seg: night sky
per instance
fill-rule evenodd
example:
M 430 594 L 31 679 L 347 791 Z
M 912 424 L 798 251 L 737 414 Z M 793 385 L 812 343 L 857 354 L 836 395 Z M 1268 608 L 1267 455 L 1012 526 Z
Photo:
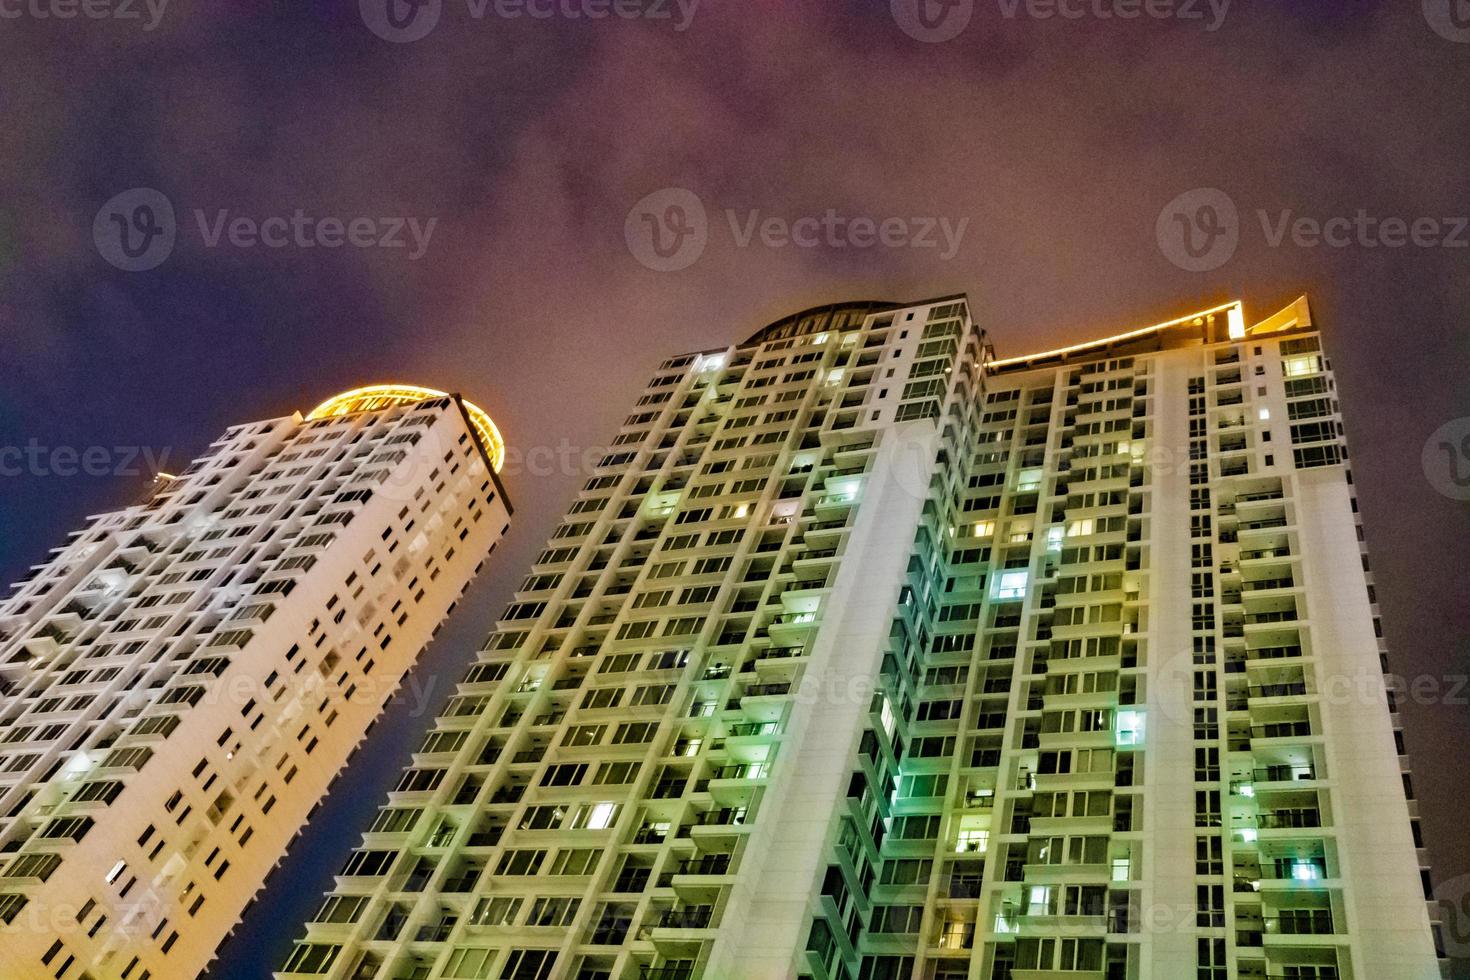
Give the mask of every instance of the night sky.
M 88 3 L 119 16 L 55 18 L 75 0 L 0 0 L 0 576 L 12 581 L 90 513 L 131 501 L 147 483 L 143 453 L 178 468 L 230 424 L 287 414 L 357 384 L 398 379 L 460 392 L 492 413 L 513 447 L 505 478 L 517 510 L 511 534 L 416 676 L 437 707 L 583 480 L 585 450 L 606 444 L 659 360 L 678 352 L 723 347 L 786 313 L 842 298 L 910 300 L 965 291 L 1001 357 L 1119 331 L 1237 296 L 1260 318 L 1308 292 L 1337 373 L 1394 668 L 1422 682 L 1403 708 L 1424 822 L 1443 896 L 1470 896 L 1470 841 L 1464 831 L 1470 605 L 1470 341 L 1467 334 L 1470 12 L 1460 0 L 1246 2 L 1063 0 L 1079 17 L 1042 17 L 1054 2 L 955 0 L 916 19 L 911 0 L 661 0 L 621 6 L 645 17 L 588 19 L 583 0 L 556 0 L 553 17 L 514 16 L 513 0 L 432 0 L 403 32 L 388 25 L 380 0 L 227 0 Z M 262 979 L 281 958 L 427 722 L 408 699 L 385 718 L 227 950 L 216 977 Z M 1470 900 L 1449 937 L 1470 953 Z

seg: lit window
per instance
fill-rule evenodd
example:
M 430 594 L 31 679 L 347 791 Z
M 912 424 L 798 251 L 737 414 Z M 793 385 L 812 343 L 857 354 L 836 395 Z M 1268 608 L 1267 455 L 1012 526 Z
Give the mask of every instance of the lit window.
M 1284 372 L 1287 377 L 1294 377 L 1319 372 L 1321 368 L 1320 356 L 1313 354 L 1287 358 L 1284 361 Z
M 617 804 L 609 802 L 601 802 L 593 805 L 588 816 L 587 828 L 596 830 L 605 829 L 612 825 L 617 813 L 618 808 Z
M 954 841 L 954 851 L 958 854 L 984 854 L 991 841 L 991 832 L 977 825 L 986 817 L 966 817 L 960 824 L 960 832 Z
M 1246 337 L 1246 331 L 1243 308 L 1239 303 L 1229 309 L 1227 315 L 1228 333 L 1229 339 L 1240 339 Z
M 891 706 L 890 702 L 886 695 L 880 695 L 880 721 L 885 732 L 892 739 L 895 728 L 896 721 Z
M 1136 745 L 1142 744 L 1144 737 L 1144 715 L 1142 711 L 1120 710 L 1116 714 L 1115 729 L 1116 743 L 1121 746 Z
M 1320 869 L 1312 862 L 1299 860 L 1294 863 L 1292 869 L 1292 878 L 1299 881 L 1313 881 L 1320 878 Z
M 1024 570 L 1003 572 L 999 577 L 996 598 L 1001 599 L 1020 599 L 1024 597 L 1030 573 Z

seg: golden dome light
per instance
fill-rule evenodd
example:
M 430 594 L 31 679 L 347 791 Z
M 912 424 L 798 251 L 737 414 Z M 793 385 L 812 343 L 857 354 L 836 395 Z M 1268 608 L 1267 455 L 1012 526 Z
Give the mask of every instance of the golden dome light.
M 341 416 L 441 398 L 455 397 L 445 392 L 421 386 L 398 384 L 382 384 L 357 388 L 334 396 L 319 405 L 305 416 L 310 420 Z M 467 400 L 460 398 L 474 430 L 495 471 L 501 471 L 505 456 L 505 443 L 496 426 L 485 411 Z

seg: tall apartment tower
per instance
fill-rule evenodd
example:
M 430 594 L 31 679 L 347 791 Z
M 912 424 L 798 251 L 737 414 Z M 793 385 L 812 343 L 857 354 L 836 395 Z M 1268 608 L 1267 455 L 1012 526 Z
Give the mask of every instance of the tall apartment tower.
M 7 980 L 179 980 L 201 973 L 506 528 L 511 510 L 494 472 L 505 450 L 488 416 L 460 397 L 403 385 L 346 392 L 311 413 L 232 427 L 180 476 L 161 475 L 146 502 L 92 518 L 0 604 L 0 974 Z
M 997 361 L 961 295 L 916 304 L 854 303 L 813 309 L 771 324 L 740 345 L 664 361 L 364 837 L 277 977 L 346 980 L 1426 980 L 1438 976 L 1418 831 L 1385 669 L 1332 376 L 1304 299 L 1250 328 L 1238 303 L 1058 351 Z

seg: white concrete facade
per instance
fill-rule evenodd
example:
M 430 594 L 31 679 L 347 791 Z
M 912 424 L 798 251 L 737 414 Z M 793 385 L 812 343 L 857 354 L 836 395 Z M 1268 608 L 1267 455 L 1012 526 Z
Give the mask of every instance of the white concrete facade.
M 1392 714 L 1384 699 L 1377 621 L 1360 546 L 1335 386 L 1305 299 L 1251 327 L 1238 302 L 1063 350 L 998 361 L 961 296 L 913 304 L 845 303 L 788 316 L 734 347 L 664 361 L 565 518 L 278 976 L 284 980 L 1214 980 L 1426 980 L 1439 974 Z M 1342 677 L 1369 694 L 1346 702 L 1333 693 Z
M 172 980 L 201 973 L 507 527 L 510 508 L 461 399 L 447 396 L 328 418 L 289 417 L 233 427 L 183 474 L 161 476 L 144 502 L 93 518 L 0 605 L 0 679 L 6 692 L 0 724 L 0 968 L 7 980 Z

